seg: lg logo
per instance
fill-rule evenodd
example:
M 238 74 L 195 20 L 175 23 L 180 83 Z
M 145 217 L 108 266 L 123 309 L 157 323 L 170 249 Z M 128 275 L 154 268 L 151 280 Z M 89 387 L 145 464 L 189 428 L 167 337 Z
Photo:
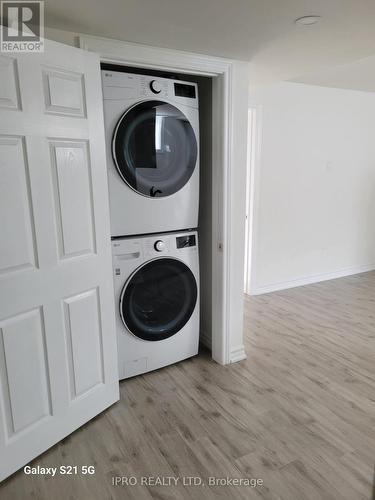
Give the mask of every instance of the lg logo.
M 1 28 L 1 51 L 6 52 L 39 52 L 43 51 L 44 22 L 44 1 L 25 1 L 21 2 L 11 1 L 1 1 L 1 16 L 3 24 Z

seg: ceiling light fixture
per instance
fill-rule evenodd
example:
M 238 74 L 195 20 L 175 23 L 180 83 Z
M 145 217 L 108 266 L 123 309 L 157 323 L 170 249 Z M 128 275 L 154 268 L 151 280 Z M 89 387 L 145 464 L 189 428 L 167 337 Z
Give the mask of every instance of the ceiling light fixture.
M 304 16 L 296 19 L 294 23 L 302 25 L 307 26 L 312 25 L 318 23 L 321 18 L 321 16 L 315 15 L 307 15 L 309 16 Z

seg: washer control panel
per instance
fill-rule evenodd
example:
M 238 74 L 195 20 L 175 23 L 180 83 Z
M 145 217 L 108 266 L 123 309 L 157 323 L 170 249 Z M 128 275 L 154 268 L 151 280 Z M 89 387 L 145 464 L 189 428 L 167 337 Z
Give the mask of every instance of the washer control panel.
M 120 267 L 129 265 L 131 261 L 136 262 L 140 262 L 146 258 L 155 258 L 158 256 L 174 256 L 178 257 L 179 252 L 197 252 L 197 232 L 192 232 L 175 234 L 171 233 L 166 233 L 153 236 L 142 236 L 134 239 L 130 238 L 116 239 L 112 241 L 112 251 L 113 259 L 116 270 L 115 275 L 120 275 Z

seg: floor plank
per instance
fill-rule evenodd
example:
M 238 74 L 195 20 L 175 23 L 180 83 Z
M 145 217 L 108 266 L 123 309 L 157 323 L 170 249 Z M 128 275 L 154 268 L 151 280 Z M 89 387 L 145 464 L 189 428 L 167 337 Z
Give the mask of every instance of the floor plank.
M 374 469 L 375 445 L 375 271 L 355 276 L 245 299 L 245 342 L 249 359 L 225 368 L 214 363 L 206 351 L 194 358 L 161 370 L 122 382 L 120 386 L 122 400 L 34 461 L 33 465 L 95 465 L 96 474 L 90 477 L 48 478 L 25 476 L 21 470 L 0 485 L 0 500 L 103 500 L 132 499 L 136 500 L 169 499 L 183 500 L 223 498 L 265 500 L 370 500 Z M 149 475 L 179 477 L 178 483 L 170 486 L 113 486 L 112 476 L 133 476 L 138 478 Z M 210 477 L 261 478 L 264 484 L 255 488 L 242 486 L 208 486 L 206 479 Z M 182 476 L 201 476 L 206 486 L 182 485 Z

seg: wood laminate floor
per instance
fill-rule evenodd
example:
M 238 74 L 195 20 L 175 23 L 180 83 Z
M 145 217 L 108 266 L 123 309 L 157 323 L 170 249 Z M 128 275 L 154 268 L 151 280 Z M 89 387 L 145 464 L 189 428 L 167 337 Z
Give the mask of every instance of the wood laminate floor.
M 0 485 L 0 500 L 85 500 L 132 499 L 136 500 L 169 499 L 180 500 L 191 499 L 344 500 L 370 500 L 375 448 L 375 272 L 364 274 L 246 299 L 245 335 L 248 360 L 226 367 L 216 365 L 205 351 L 193 359 L 121 383 L 121 401 L 34 461 L 33 466 L 78 465 L 95 465 L 96 474 L 88 477 L 76 476 L 48 478 L 25 476 L 21 470 Z M 182 486 L 182 476 L 199 476 L 207 483 L 207 477 L 256 478 L 264 480 L 262 487 Z M 112 476 L 135 476 L 139 482 L 142 476 L 181 477 L 177 486 L 112 486 Z

